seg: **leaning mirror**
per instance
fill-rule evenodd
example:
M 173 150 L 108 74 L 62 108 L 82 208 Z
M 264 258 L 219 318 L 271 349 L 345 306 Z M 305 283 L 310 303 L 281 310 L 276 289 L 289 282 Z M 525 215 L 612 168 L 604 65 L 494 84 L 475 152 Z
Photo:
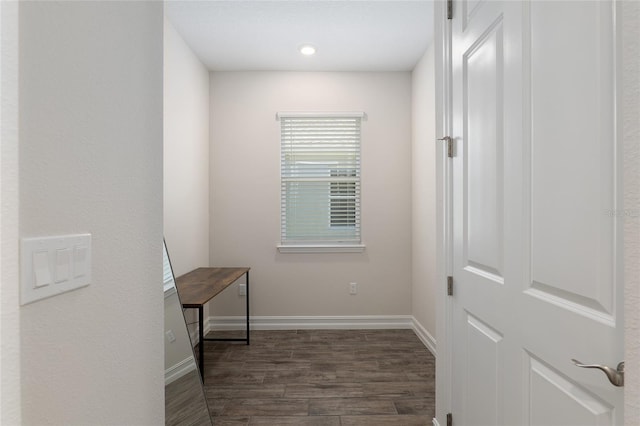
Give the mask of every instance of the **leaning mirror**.
M 165 306 L 164 319 L 165 343 L 165 424 L 174 426 L 197 425 L 212 425 L 203 388 L 202 382 L 183 312 L 175 284 L 175 279 L 166 247 L 163 243 L 164 291 L 164 302 Z

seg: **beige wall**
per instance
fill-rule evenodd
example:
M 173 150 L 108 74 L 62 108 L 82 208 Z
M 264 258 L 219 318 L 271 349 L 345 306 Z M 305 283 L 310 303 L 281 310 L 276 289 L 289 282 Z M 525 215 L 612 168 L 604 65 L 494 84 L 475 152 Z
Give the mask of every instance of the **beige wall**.
M 409 315 L 411 310 L 411 75 L 407 72 L 375 73 L 235 72 L 212 72 L 211 78 L 211 189 L 213 208 L 211 212 L 211 264 L 231 266 L 247 265 L 251 267 L 252 314 L 260 316 Z M 279 254 L 276 248 L 280 234 L 280 123 L 274 119 L 277 111 L 365 111 L 368 117 L 362 126 L 362 233 L 366 251 L 361 254 Z M 212 302 L 215 315 L 243 315 L 243 301 L 233 289 Z M 358 282 L 358 294 L 350 297 L 348 289 L 349 282 Z
M 162 58 L 163 4 L 155 2 L 20 2 L 19 27 L 20 43 L 19 202 L 20 238 L 86 232 L 92 233 L 92 283 L 87 287 L 20 307 L 21 425 L 82 425 L 101 424 L 158 425 L 164 423 L 163 374 L 162 209 Z M 17 286 L 17 281 L 1 284 Z
M 164 197 L 164 234 L 175 275 L 178 276 L 198 267 L 208 266 L 209 258 L 209 72 L 186 44 L 170 23 L 165 18 L 164 31 Z
M 434 48 L 431 44 L 412 72 L 412 312 L 416 320 L 432 338 L 436 335 L 436 194 L 435 156 L 436 152 L 435 117 L 435 87 Z

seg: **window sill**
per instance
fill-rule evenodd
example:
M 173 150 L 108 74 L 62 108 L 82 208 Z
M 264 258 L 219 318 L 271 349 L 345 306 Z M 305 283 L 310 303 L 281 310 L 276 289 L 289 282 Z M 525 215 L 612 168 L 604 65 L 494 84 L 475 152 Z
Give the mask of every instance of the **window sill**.
M 280 253 L 361 253 L 365 251 L 366 246 L 362 244 L 353 244 L 349 245 L 278 245 L 277 248 Z

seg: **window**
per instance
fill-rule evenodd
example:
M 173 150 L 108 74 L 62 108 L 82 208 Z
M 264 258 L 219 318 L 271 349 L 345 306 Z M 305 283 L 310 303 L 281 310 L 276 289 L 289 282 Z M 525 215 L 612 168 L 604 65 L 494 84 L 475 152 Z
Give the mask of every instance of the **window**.
M 293 251 L 322 251 L 327 248 L 334 248 L 338 251 L 362 251 L 360 229 L 360 130 L 363 113 L 325 114 L 283 113 L 277 115 L 281 123 L 281 252 L 291 247 Z

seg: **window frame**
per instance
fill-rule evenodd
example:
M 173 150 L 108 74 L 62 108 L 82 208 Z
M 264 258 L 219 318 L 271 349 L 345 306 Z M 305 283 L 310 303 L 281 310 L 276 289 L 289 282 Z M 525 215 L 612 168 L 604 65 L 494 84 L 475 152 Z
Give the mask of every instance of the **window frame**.
M 362 121 L 366 120 L 366 114 L 362 112 L 333 112 L 329 113 L 311 112 L 281 112 L 276 114 L 276 120 L 283 121 L 290 119 L 315 119 L 322 120 L 359 118 L 357 126 L 358 132 L 356 162 L 345 168 L 345 164 L 340 163 L 334 168 L 328 162 L 324 179 L 320 174 L 316 175 L 318 180 L 326 183 L 327 196 L 326 200 L 327 212 L 327 231 L 320 231 L 320 238 L 311 236 L 307 239 L 297 234 L 292 238 L 287 238 L 287 201 L 290 197 L 287 189 L 292 184 L 303 182 L 303 178 L 298 179 L 290 173 L 297 165 L 290 163 L 286 163 L 286 158 L 291 152 L 293 142 L 285 147 L 284 122 L 280 130 L 281 141 L 281 182 L 280 243 L 277 247 L 280 253 L 345 253 L 362 252 L 366 249 L 362 241 L 362 228 L 360 210 L 361 190 L 361 165 L 360 161 L 362 138 L 361 132 L 362 126 Z M 353 235 L 341 241 L 340 238 L 330 239 L 331 230 L 344 234 L 348 232 L 350 227 L 355 227 Z M 335 223 L 341 220 L 348 222 L 343 224 Z M 330 180 L 335 173 L 336 180 Z M 339 194 L 345 191 L 345 186 L 347 194 Z M 294 149 L 293 156 L 297 153 Z M 352 172 L 348 167 L 353 167 Z

